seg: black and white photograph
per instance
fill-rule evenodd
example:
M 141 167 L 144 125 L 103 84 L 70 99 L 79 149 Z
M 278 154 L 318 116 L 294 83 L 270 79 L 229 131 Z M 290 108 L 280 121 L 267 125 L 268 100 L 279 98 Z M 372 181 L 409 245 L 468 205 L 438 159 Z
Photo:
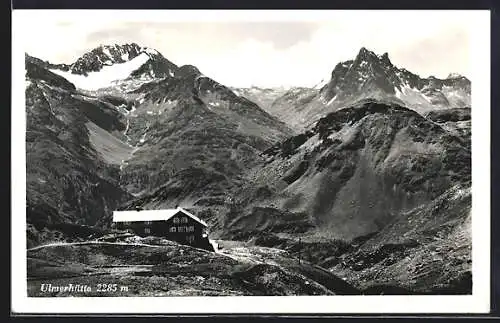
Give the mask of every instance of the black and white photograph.
M 268 13 L 195 11 L 182 14 L 168 10 L 137 14 L 116 11 L 74 12 L 18 13 L 19 50 L 12 55 L 24 69 L 16 72 L 21 96 L 13 108 L 22 122 L 13 126 L 21 159 L 13 162 L 23 174 L 12 183 L 23 188 L 14 230 L 23 262 L 14 269 L 24 283 L 15 289 L 30 301 L 100 297 L 95 304 L 117 297 L 167 302 L 212 301 L 221 306 L 228 300 L 264 298 L 283 309 L 287 301 L 306 296 L 320 296 L 326 312 L 343 296 L 377 297 L 383 304 L 396 295 L 411 303 L 411 296 L 462 296 L 448 306 L 464 306 L 489 284 L 487 263 L 489 235 L 489 142 L 489 102 L 483 94 L 489 95 L 488 62 L 474 55 L 489 54 L 488 44 L 480 45 L 481 40 L 489 41 L 488 13 L 461 11 L 343 11 Z M 362 310 L 351 304 L 350 311 Z

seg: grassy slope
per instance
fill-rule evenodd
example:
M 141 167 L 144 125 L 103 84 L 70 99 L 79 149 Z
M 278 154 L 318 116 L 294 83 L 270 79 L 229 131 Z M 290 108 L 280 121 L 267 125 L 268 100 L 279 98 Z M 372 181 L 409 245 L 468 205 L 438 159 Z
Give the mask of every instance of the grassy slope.
M 248 174 L 246 187 L 237 193 L 237 203 L 232 217 L 227 224 L 234 233 L 228 232 L 230 237 L 237 233 L 257 234 L 264 228 L 272 231 L 273 223 L 279 226 L 280 219 L 289 219 L 296 227 L 295 232 L 309 231 L 311 225 L 325 237 L 348 240 L 380 230 L 400 213 L 430 202 L 456 183 L 470 183 L 470 148 L 468 142 L 408 109 L 371 103 L 361 107 L 340 110 L 325 117 L 311 130 L 282 142 L 266 151 L 267 160 L 264 165 L 256 167 Z M 259 209 L 265 207 L 281 216 L 267 216 L 268 224 L 263 224 Z
M 470 189 L 456 186 L 446 192 L 441 196 L 428 205 L 413 210 L 400 216 L 357 248 L 342 255 L 337 264 L 330 269 L 342 276 L 359 288 L 377 290 L 377 285 L 383 285 L 403 287 L 415 292 L 456 293 L 471 293 L 471 196 Z
M 470 195 L 464 194 L 470 187 L 470 140 L 408 110 L 381 110 L 366 114 L 362 110 L 347 110 L 329 115 L 317 128 L 320 132 L 294 137 L 269 150 L 269 158 L 265 166 L 256 168 L 255 175 L 246 189 L 240 192 L 241 209 L 236 208 L 227 224 L 225 238 L 249 240 L 257 245 L 280 248 L 296 254 L 301 250 L 302 256 L 340 275 L 359 288 L 370 293 L 470 293 L 470 229 L 467 217 L 470 211 Z M 320 205 L 330 207 L 318 220 L 314 202 L 319 197 L 325 200 Z M 298 237 L 303 240 L 299 246 Z
M 108 164 L 95 144 L 96 132 L 107 134 L 107 138 L 113 138 L 112 134 L 123 130 L 124 125 L 118 111 L 110 104 L 97 100 L 79 95 L 69 86 L 62 87 L 60 79 L 48 77 L 50 73 L 39 66 L 27 64 L 28 71 L 34 69 L 37 73 L 27 73 L 26 98 L 27 127 L 26 132 L 27 183 L 27 230 L 28 246 L 66 237 L 85 236 L 97 230 L 86 227 L 98 224 L 103 215 L 114 209 L 129 196 L 117 183 L 119 166 Z
M 198 209 L 204 212 L 204 220 L 213 220 L 210 225 L 216 232 L 221 225 L 219 217 L 228 211 L 226 200 L 231 193 L 244 184 L 243 176 L 248 169 L 263 162 L 259 154 L 273 143 L 286 137 L 291 132 L 286 126 L 262 110 L 252 102 L 237 96 L 227 88 L 206 77 L 198 77 L 196 70 L 176 78 L 145 84 L 131 93 L 123 93 L 124 99 L 131 99 L 130 95 L 135 95 L 136 108 L 127 115 L 129 126 L 127 133 L 130 143 L 135 146 L 133 153 L 122 166 L 121 185 L 138 197 L 125 206 L 140 205 L 145 208 L 162 208 L 180 205 L 194 210 Z

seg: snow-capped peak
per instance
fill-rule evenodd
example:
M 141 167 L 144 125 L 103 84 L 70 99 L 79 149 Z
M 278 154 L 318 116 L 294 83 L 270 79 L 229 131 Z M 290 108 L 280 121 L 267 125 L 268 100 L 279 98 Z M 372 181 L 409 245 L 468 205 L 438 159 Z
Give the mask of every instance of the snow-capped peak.
M 365 61 L 373 59 L 377 59 L 380 57 L 374 53 L 375 52 L 369 50 L 364 47 L 362 47 L 359 51 L 357 56 L 356 59 L 356 60 L 361 61 Z
M 131 60 L 140 55 L 141 49 L 136 43 L 130 43 L 132 44 L 114 45 L 101 45 L 84 54 L 71 65 L 71 72 L 74 74 L 80 74 L 85 75 L 91 72 L 96 72 L 100 70 L 105 66 L 110 66 L 115 64 L 124 63 Z
M 386 52 L 381 55 L 379 55 L 374 52 L 369 50 L 364 47 L 362 47 L 358 53 L 355 60 L 357 63 L 357 65 L 364 66 L 368 66 L 374 64 L 382 65 L 384 66 L 388 66 L 388 67 L 392 65 L 391 61 L 390 61 L 388 53 Z
M 62 76 L 74 84 L 79 88 L 89 90 L 94 90 L 105 87 L 113 86 L 116 82 L 130 78 L 140 79 L 142 81 L 156 78 L 171 77 L 175 77 L 178 67 L 174 64 L 163 57 L 157 50 L 132 43 L 125 44 L 101 45 L 86 53 L 79 58 L 72 64 L 65 68 L 51 64 L 52 68 L 51 71 Z
M 110 86 L 114 81 L 126 79 L 136 70 L 146 63 L 150 58 L 146 53 L 142 53 L 126 62 L 103 66 L 99 71 L 93 71 L 86 74 L 88 75 L 77 74 L 56 69 L 51 69 L 50 71 L 59 75 L 65 78 L 72 83 L 78 88 L 86 90 L 95 90 Z
M 367 96 L 385 98 L 396 98 L 402 101 L 408 106 L 423 111 L 434 106 L 445 107 L 461 107 L 469 105 L 470 99 L 470 81 L 465 77 L 456 73 L 450 74 L 447 79 L 442 79 L 431 76 L 424 78 L 403 68 L 399 68 L 391 63 L 387 52 L 380 55 L 362 47 L 354 60 L 345 61 L 337 64 L 331 73 L 331 78 L 327 86 L 323 87 L 320 92 L 325 106 L 332 100 L 340 102 L 354 98 Z
M 106 45 L 102 44 L 97 48 L 92 51 L 98 51 L 100 50 L 111 58 L 111 57 L 115 56 L 115 53 L 121 54 L 126 53 L 136 52 L 140 52 L 141 48 L 140 46 L 135 43 L 125 43 L 127 44 L 122 44 L 120 45 L 116 44 L 110 45 Z

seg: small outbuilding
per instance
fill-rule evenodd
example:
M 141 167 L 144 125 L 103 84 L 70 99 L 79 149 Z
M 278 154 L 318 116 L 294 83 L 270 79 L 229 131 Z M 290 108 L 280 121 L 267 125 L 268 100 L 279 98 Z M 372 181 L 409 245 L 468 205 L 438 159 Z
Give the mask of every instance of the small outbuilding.
M 208 236 L 208 224 L 191 213 L 180 207 L 174 209 L 154 210 L 143 210 L 136 207 L 136 210 L 116 211 L 113 212 L 113 226 L 118 229 L 131 231 L 140 236 L 156 236 L 165 238 L 183 244 L 212 251 L 214 248 L 210 242 Z

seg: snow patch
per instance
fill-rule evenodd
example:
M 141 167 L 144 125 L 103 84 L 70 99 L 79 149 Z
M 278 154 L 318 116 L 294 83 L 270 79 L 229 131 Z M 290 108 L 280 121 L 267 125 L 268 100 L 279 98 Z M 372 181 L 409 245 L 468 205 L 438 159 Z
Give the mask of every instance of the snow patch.
M 195 81 L 197 81 L 199 79 L 203 78 L 207 78 L 205 75 L 201 74 L 197 76 L 196 75 Z
M 127 144 L 130 140 L 130 136 L 129 138 L 128 133 L 130 126 L 130 121 L 131 120 L 127 119 L 126 127 L 124 132 L 124 136 L 128 137 L 127 138 Z
M 395 96 L 400 99 L 401 99 L 402 95 L 401 91 L 396 87 L 394 87 L 395 92 Z
M 328 101 L 326 105 L 329 105 L 333 103 L 337 96 L 336 94 L 333 98 Z
M 107 47 L 103 47 L 103 48 L 102 52 L 107 56 L 111 58 L 112 57 L 111 53 L 110 53 L 108 48 Z
M 457 73 L 450 73 L 447 78 L 447 79 L 451 79 L 460 78 L 463 76 Z
M 406 85 L 399 90 L 395 87 L 396 97 L 399 99 L 404 100 L 402 101 L 413 103 L 411 104 L 429 105 L 430 103 L 429 99 L 422 93 L 418 90 L 410 87 Z
M 91 72 L 86 76 L 63 71 L 56 69 L 50 69 L 50 71 L 59 75 L 65 78 L 72 83 L 78 88 L 86 90 L 95 90 L 111 86 L 113 81 L 126 79 L 131 73 L 139 68 L 150 59 L 146 53 L 141 53 L 141 54 L 128 62 L 115 64 L 110 66 L 104 66 L 99 72 Z
M 315 148 L 316 147 L 320 145 L 322 141 L 319 138 L 319 134 L 316 134 L 310 138 L 303 144 L 299 147 L 299 150 L 302 151 L 309 152 L 314 150 Z
M 147 134 L 150 127 L 149 125 L 148 125 L 143 134 L 140 140 L 139 141 L 141 144 L 145 142 L 145 139 Z M 136 147 L 137 151 L 139 148 L 140 147 Z
M 121 58 L 126 61 L 130 60 L 129 59 L 129 53 L 125 53 L 121 55 Z
M 127 115 L 131 112 L 128 110 L 127 109 L 127 105 L 123 104 L 120 105 L 116 107 L 118 111 L 120 111 L 124 113 L 126 115 Z
M 456 188 L 456 190 L 451 198 L 452 200 L 456 200 L 460 198 L 464 197 L 469 194 L 470 194 L 470 189 Z
M 459 121 L 455 123 L 457 127 L 462 129 L 466 128 L 470 128 L 471 126 L 471 120 L 467 120 L 465 121 Z
M 155 49 L 144 47 L 146 48 L 143 48 L 144 53 L 146 53 L 152 55 L 157 55 L 159 54 L 158 51 L 155 50 Z

